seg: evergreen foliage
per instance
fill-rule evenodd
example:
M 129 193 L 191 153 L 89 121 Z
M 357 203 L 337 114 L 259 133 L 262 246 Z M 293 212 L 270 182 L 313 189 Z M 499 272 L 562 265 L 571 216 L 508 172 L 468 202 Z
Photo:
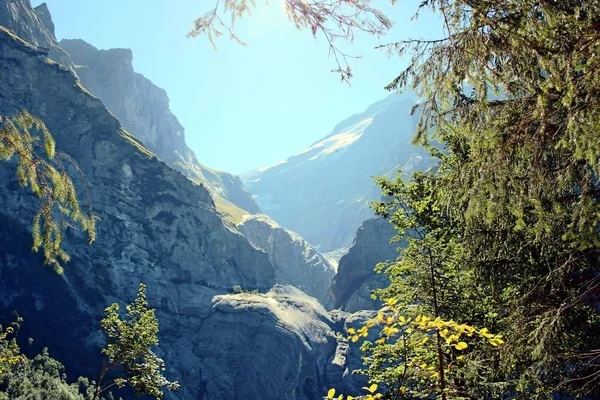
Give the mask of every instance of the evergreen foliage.
M 489 326 L 477 331 L 485 337 L 501 338 L 489 346 L 471 347 L 459 363 L 453 347 L 443 346 L 443 326 L 426 338 L 439 344 L 428 352 L 424 343 L 406 342 L 399 324 L 401 341 L 382 340 L 391 327 L 380 323 L 383 338 L 363 344 L 368 377 L 383 390 L 383 396 L 396 399 L 421 398 L 521 399 L 594 398 L 600 395 L 600 123 L 600 3 L 580 0 L 423 0 L 416 14 L 429 10 L 441 16 L 446 36 L 435 40 L 410 39 L 384 46 L 389 52 L 411 57 L 409 65 L 386 87 L 391 90 L 414 90 L 422 100 L 413 110 L 421 115 L 414 142 L 426 147 L 438 162 L 434 169 L 413 175 L 411 181 L 377 179 L 387 200 L 375 204 L 377 214 L 389 218 L 399 232 L 396 239 L 408 242 L 395 263 L 378 266 L 391 278 L 390 286 L 377 292 L 381 298 L 398 302 L 409 315 L 435 315 L 441 322 L 456 320 L 467 326 Z M 404 368 L 417 354 L 442 367 L 432 383 Z M 365 331 L 350 332 L 352 340 L 364 336 Z
M 86 379 L 80 378 L 79 383 L 67 384 L 62 364 L 50 357 L 47 349 L 43 349 L 42 353 L 31 359 L 22 354 L 15 337 L 22 319 L 19 319 L 0 333 L 0 400 L 30 400 L 45 399 L 68 400 L 83 400 L 87 398 L 83 394 L 88 386 Z
M 0 116 L 0 159 L 8 161 L 16 157 L 16 171 L 19 184 L 23 187 L 29 186 L 34 194 L 40 199 L 40 207 L 33 220 L 32 232 L 33 238 L 33 251 L 43 250 L 46 264 L 52 265 L 57 273 L 62 273 L 63 269 L 61 264 L 69 261 L 69 256 L 62 248 L 63 233 L 67 227 L 78 225 L 88 234 L 90 243 L 95 239 L 95 218 L 92 214 L 91 204 L 87 212 L 81 209 L 77 196 L 75 185 L 67 173 L 63 162 L 67 162 L 78 170 L 75 163 L 66 154 L 56 153 L 54 140 L 43 122 L 23 110 L 21 113 L 8 117 Z
M 409 244 L 400 254 L 399 262 L 383 268 L 393 281 L 390 287 L 380 292 L 380 296 L 397 298 L 416 307 L 433 309 L 443 319 L 454 318 L 468 324 L 486 326 L 503 335 L 506 344 L 494 353 L 485 348 L 472 353 L 463 366 L 457 365 L 457 398 L 550 398 L 558 394 L 580 397 L 600 395 L 600 316 L 598 312 L 598 291 L 600 287 L 600 116 L 599 97 L 600 3 L 587 1 L 487 0 L 456 1 L 424 0 L 419 11 L 428 8 L 441 15 L 448 35 L 435 41 L 409 40 L 387 46 L 392 51 L 412 55 L 412 62 L 387 88 L 415 90 L 422 100 L 418 108 L 422 115 L 414 141 L 427 147 L 440 162 L 434 170 L 414 175 L 410 183 L 380 179 L 384 194 L 393 199 L 376 205 L 378 214 L 389 217 Z M 443 351 L 442 359 L 452 361 L 452 354 Z
M 102 328 L 108 339 L 108 344 L 102 351 L 105 356 L 102 369 L 95 388 L 93 399 L 97 399 L 100 394 L 115 385 L 120 388 L 130 385 L 139 395 L 147 394 L 159 399 L 163 397 L 162 389 L 173 390 L 178 390 L 179 386 L 178 382 L 170 382 L 162 374 L 165 369 L 164 361 L 152 351 L 152 347 L 158 345 L 158 323 L 153 309 L 148 309 L 145 284 L 140 283 L 136 300 L 131 304 L 126 306 L 127 314 L 125 319 L 120 318 L 118 304 L 115 303 L 105 309 L 106 318 L 101 321 Z M 107 382 L 104 381 L 108 373 L 117 370 L 124 370 L 124 375 L 115 377 Z

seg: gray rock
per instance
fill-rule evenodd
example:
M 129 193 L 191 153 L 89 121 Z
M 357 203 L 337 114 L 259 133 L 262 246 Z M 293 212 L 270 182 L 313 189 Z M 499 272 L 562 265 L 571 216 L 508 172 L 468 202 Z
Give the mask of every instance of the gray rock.
M 338 124 L 332 133 L 303 151 L 280 163 L 243 174 L 242 179 L 264 212 L 279 224 L 298 233 L 321 252 L 327 252 L 349 246 L 356 231 L 363 221 L 374 216 L 370 206 L 371 201 L 380 198 L 380 189 L 376 186 L 372 176 L 394 175 L 400 167 L 405 173 L 426 168 L 430 162 L 425 151 L 412 145 L 411 141 L 418 117 L 409 115 L 415 99 L 407 95 L 394 95 L 374 104 L 365 111 Z
M 385 287 L 389 282 L 384 274 L 378 274 L 373 270 L 378 263 L 395 260 L 398 255 L 397 250 L 398 244 L 390 244 L 390 240 L 397 233 L 389 221 L 381 218 L 365 220 L 357 231 L 353 244 L 345 255 L 340 259 L 337 272 L 333 280 L 329 291 L 332 308 L 340 308 L 349 312 L 355 312 L 361 310 L 379 308 L 379 303 L 372 300 L 370 295 L 373 289 Z
M 0 24 L 4 26 L 11 31 L 34 46 L 40 46 L 48 48 L 52 47 L 55 43 L 55 39 L 53 30 L 48 30 L 46 25 L 49 21 L 44 17 L 40 18 L 34 9 L 32 9 L 29 0 L 5 0 L 0 3 Z M 44 4 L 44 7 L 40 6 L 40 10 L 47 9 Z
M 41 54 L 45 54 L 51 59 L 63 65 L 67 68 L 74 70 L 73 66 L 66 52 L 57 45 L 54 33 L 54 25 L 52 21 L 46 5 L 42 4 L 35 9 L 32 9 L 29 0 L 4 0 L 0 2 L 0 24 L 13 32 L 18 36 L 40 50 Z
M 206 386 L 204 399 L 302 399 L 311 400 L 321 398 L 328 390 L 324 372 L 328 360 L 337 347 L 334 333 L 330 326 L 332 322 L 326 311 L 317 301 L 291 286 L 276 286 L 267 294 L 257 294 L 245 293 L 215 297 L 210 314 L 204 321 L 193 341 L 193 351 L 202 361 L 201 376 Z
M 161 162 L 123 128 L 102 103 L 83 88 L 73 73 L 55 63 L 39 57 L 37 49 L 0 27 L 0 111 L 0 115 L 11 115 L 25 109 L 45 122 L 56 141 L 57 151 L 66 153 L 78 164 L 87 189 L 79 185 L 82 200 L 89 194 L 94 214 L 100 217 L 97 228 L 97 241 L 90 247 L 81 233 L 75 229 L 67 229 L 64 245 L 73 260 L 65 266 L 65 274 L 61 277 L 42 267 L 40 255 L 31 254 L 31 235 L 29 231 L 38 200 L 29 191 L 18 187 L 14 167 L 3 163 L 0 167 L 0 201 L 2 205 L 0 231 L 0 309 L 6 317 L 14 308 L 24 316 L 33 336 L 50 347 L 53 354 L 67 364 L 67 372 L 94 376 L 99 365 L 98 326 L 104 307 L 115 301 L 122 303 L 132 301 L 139 281 L 147 283 L 150 303 L 157 308 L 167 364 L 186 388 L 196 388 L 200 378 L 187 375 L 203 362 L 191 352 L 191 340 L 210 311 L 212 296 L 228 292 L 234 284 L 266 290 L 274 284 L 274 270 L 265 253 L 256 249 L 238 232 L 223 223 L 207 190 Z M 184 390 L 178 395 L 182 398 L 197 398 Z M 71 176 L 79 176 L 75 170 L 70 169 Z
M 31 252 L 31 222 L 38 200 L 26 189 L 19 188 L 12 165 L 0 164 L 0 297 L 0 318 L 10 318 L 14 309 L 25 319 L 20 336 L 34 338 L 33 352 L 46 345 L 53 356 L 65 363 L 68 376 L 95 376 L 101 363 L 99 349 L 103 342 L 99 324 L 105 306 L 113 302 L 130 303 L 141 280 L 147 285 L 150 305 L 157 308 L 161 337 L 160 353 L 168 367 L 168 378 L 180 380 L 183 389 L 166 397 L 174 399 L 317 399 L 334 385 L 340 393 L 359 393 L 364 379 L 349 373 L 360 366 L 359 351 L 346 343 L 347 327 L 362 323 L 364 314 L 328 313 L 317 300 L 292 287 L 277 286 L 265 294 L 257 293 L 228 294 L 235 285 L 265 292 L 275 283 L 276 273 L 269 257 L 221 218 L 207 189 L 167 166 L 124 129 L 98 98 L 91 95 L 81 84 L 74 72 L 41 56 L 39 50 L 0 27 L 0 115 L 9 115 L 25 109 L 45 122 L 56 140 L 58 149 L 76 160 L 85 183 L 78 185 L 81 199 L 89 195 L 95 215 L 99 215 L 97 242 L 90 246 L 79 230 L 68 228 L 63 245 L 72 257 L 61 277 L 42 265 L 43 256 Z M 320 279 L 329 273 L 321 256 L 291 233 L 256 223 L 262 238 L 296 249 L 284 256 L 279 246 L 272 247 L 274 259 L 295 261 L 294 254 L 315 268 L 285 273 L 303 272 L 292 279 Z M 50 18 L 43 6 L 34 13 L 27 1 L 11 0 L 0 3 L 0 23 L 12 23 L 29 40 L 39 43 L 44 38 L 53 38 Z M 130 63 L 127 50 L 113 56 Z M 70 176 L 78 176 L 78 171 L 69 167 Z M 173 138 L 172 149 L 182 144 Z M 239 186 L 233 179 L 231 190 Z
M 323 303 L 327 301 L 328 288 L 335 273 L 335 263 L 319 253 L 297 234 L 279 226 L 266 216 L 262 215 L 246 216 L 238 228 L 252 244 L 266 252 L 275 269 L 275 282 L 292 285 L 315 297 Z
M 51 15 L 46 3 L 43 3 L 38 6 L 34 8 L 34 12 L 42 23 L 47 32 L 50 36 L 52 40 L 52 44 L 56 44 L 55 27 Z
M 84 87 L 101 100 L 105 105 L 117 118 L 126 130 L 138 139 L 164 162 L 183 173 L 196 182 L 205 184 L 215 199 L 217 206 L 227 209 L 230 203 L 250 213 L 257 213 L 261 210 L 238 178 L 224 172 L 213 170 L 199 163 L 193 151 L 188 148 L 185 139 L 185 130 L 170 110 L 168 94 L 142 75 L 134 71 L 132 63 L 134 54 L 128 49 L 120 49 L 100 50 L 82 40 L 62 40 L 59 44 L 69 55 L 75 65 L 76 71 Z

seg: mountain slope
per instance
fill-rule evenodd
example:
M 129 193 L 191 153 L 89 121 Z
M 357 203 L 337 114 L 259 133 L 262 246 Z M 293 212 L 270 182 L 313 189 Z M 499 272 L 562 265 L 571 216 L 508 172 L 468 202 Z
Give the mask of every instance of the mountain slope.
M 412 145 L 410 141 L 416 125 L 416 116 L 410 117 L 410 111 L 415 100 L 409 96 L 392 95 L 374 104 L 362 113 L 351 117 L 337 125 L 332 133 L 303 151 L 279 163 L 245 173 L 241 177 L 263 211 L 279 224 L 302 235 L 307 241 L 323 252 L 330 251 L 349 246 L 359 225 L 374 214 L 369 208 L 370 201 L 380 198 L 380 193 L 371 176 L 394 174 L 399 167 L 408 172 L 428 166 L 428 160 L 425 151 Z
M 162 163 L 121 127 L 100 101 L 83 89 L 73 74 L 59 65 L 39 57 L 38 51 L 2 28 L 0 32 L 0 75 L 9 79 L 0 79 L 0 115 L 11 115 L 23 109 L 44 120 L 56 140 L 57 150 L 69 154 L 81 168 L 95 213 L 99 216 L 97 241 L 91 247 L 80 232 L 71 228 L 66 232 L 65 247 L 72 257 L 62 277 L 43 267 L 40 255 L 31 253 L 30 227 L 37 203 L 37 197 L 18 187 L 14 166 L 3 163 L 0 167 L 0 231 L 0 310 L 5 317 L 16 309 L 26 320 L 29 333 L 42 343 L 48 345 L 69 370 L 92 377 L 99 364 L 97 326 L 104 308 L 113 301 L 126 302 L 134 297 L 137 284 L 143 280 L 148 286 L 150 303 L 157 307 L 167 359 L 174 375 L 179 376 L 201 362 L 202 357 L 189 353 L 191 338 L 210 309 L 210 300 L 216 294 L 227 293 L 234 284 L 266 290 L 274 284 L 273 268 L 265 254 L 255 249 L 242 235 L 226 226 L 218 215 L 208 191 Z M 195 375 L 184 380 L 188 387 L 197 387 L 200 377 Z
M 59 44 L 67 53 L 75 66 L 75 70 L 82 83 L 94 96 L 98 97 L 119 120 L 127 131 L 131 133 L 163 161 L 182 172 L 195 182 L 205 184 L 213 196 L 219 210 L 237 220 L 244 214 L 261 212 L 259 208 L 239 179 L 227 173 L 213 170 L 199 163 L 193 151 L 187 147 L 184 128 L 170 110 L 168 94 L 142 75 L 134 71 L 132 63 L 133 59 L 132 51 L 128 49 L 99 50 L 82 40 L 62 40 Z
M 100 347 L 103 343 L 99 323 L 105 307 L 112 302 L 127 303 L 132 300 L 139 282 L 143 281 L 148 287 L 148 302 L 156 309 L 161 329 L 160 355 L 166 360 L 168 378 L 179 380 L 182 385 L 180 392 L 167 394 L 166 399 L 214 399 L 229 396 L 243 400 L 254 400 L 258 389 L 264 399 L 285 397 L 291 400 L 311 400 L 326 392 L 333 382 L 342 382 L 339 391 L 350 392 L 363 385 L 343 378 L 352 366 L 342 357 L 347 350 L 340 346 L 334 333 L 345 322 L 331 319 L 314 299 L 294 288 L 275 287 L 266 294 L 228 294 L 233 286 L 265 292 L 274 285 L 274 269 L 265 253 L 257 249 L 221 218 L 208 191 L 166 165 L 127 132 L 101 102 L 83 87 L 73 72 L 43 56 L 39 49 L 25 42 L 3 27 L 0 18 L 0 76 L 7 79 L 0 79 L 0 115 L 10 115 L 24 109 L 43 120 L 56 140 L 57 151 L 66 153 L 79 165 L 95 214 L 99 216 L 97 241 L 90 246 L 82 233 L 73 228 L 66 229 L 64 247 L 72 257 L 61 276 L 42 266 L 44 256 L 31 252 L 31 221 L 38 205 L 36 196 L 18 186 L 13 164 L 0 163 L 0 322 L 13 321 L 15 311 L 24 318 L 19 337 L 36 339 L 28 349 L 34 353 L 47 346 L 52 355 L 65 364 L 67 375 L 95 377 L 101 363 Z M 31 24 L 39 22 L 34 13 L 27 13 Z M 9 5 L 29 5 L 19 0 L 9 0 Z M 241 361 L 248 373 L 240 374 Z
M 326 304 L 328 300 L 328 289 L 335 272 L 335 263 L 319 253 L 303 239 L 298 235 L 281 227 L 264 215 L 245 216 L 237 227 L 251 243 L 267 253 L 275 271 L 275 279 L 277 283 L 293 285 L 319 300 L 322 304 Z

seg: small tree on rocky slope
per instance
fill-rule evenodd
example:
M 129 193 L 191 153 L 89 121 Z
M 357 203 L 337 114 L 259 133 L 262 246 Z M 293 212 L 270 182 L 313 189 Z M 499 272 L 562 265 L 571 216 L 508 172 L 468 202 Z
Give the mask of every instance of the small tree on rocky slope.
M 162 387 L 168 390 L 178 390 L 179 386 L 178 382 L 170 382 L 161 374 L 165 369 L 164 361 L 152 351 L 152 347 L 158 345 L 158 335 L 159 325 L 153 309 L 148 309 L 148 303 L 146 299 L 146 286 L 141 282 L 136 300 L 126 307 L 127 315 L 125 319 L 120 318 L 118 304 L 114 303 L 105 310 L 106 318 L 101 321 L 102 328 L 108 339 L 108 344 L 102 351 L 105 356 L 101 372 L 97 382 L 93 398 L 94 400 L 98 399 L 101 393 L 114 386 L 121 388 L 128 385 L 134 389 L 138 395 L 147 394 L 159 399 L 163 397 Z M 120 375 L 106 382 L 107 374 L 112 371 L 120 372 Z

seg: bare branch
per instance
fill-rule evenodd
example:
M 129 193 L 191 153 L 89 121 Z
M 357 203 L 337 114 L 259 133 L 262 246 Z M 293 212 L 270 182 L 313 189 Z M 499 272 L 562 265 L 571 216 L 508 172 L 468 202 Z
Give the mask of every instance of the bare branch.
M 300 30 L 308 29 L 315 38 L 322 34 L 327 41 L 329 55 L 333 57 L 337 67 L 331 71 L 339 73 L 343 82 L 347 82 L 353 76 L 347 59 L 361 57 L 348 54 L 340 50 L 336 43 L 341 39 L 347 43 L 353 42 L 356 32 L 362 32 L 379 37 L 388 31 L 392 25 L 392 21 L 378 9 L 371 6 L 372 0 L 284 0 L 286 13 L 289 20 Z M 234 30 L 236 21 L 246 15 L 251 15 L 252 10 L 256 8 L 256 2 L 252 0 L 216 0 L 215 7 L 193 22 L 193 27 L 188 33 L 188 37 L 195 37 L 205 34 L 216 49 L 215 39 L 225 33 L 229 34 L 230 38 L 243 45 L 246 45 Z

